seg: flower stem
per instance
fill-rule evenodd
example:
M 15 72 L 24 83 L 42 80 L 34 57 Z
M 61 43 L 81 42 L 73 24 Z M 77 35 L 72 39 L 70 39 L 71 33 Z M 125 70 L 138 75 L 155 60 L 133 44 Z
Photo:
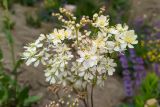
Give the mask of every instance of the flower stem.
M 78 34 L 79 29 L 77 27 L 76 29 L 76 33 L 77 45 L 79 46 Z
M 10 47 L 11 49 L 11 53 L 12 59 L 13 69 L 14 69 L 16 61 L 15 59 L 14 46 L 12 45 L 14 45 L 13 43 Z
M 91 107 L 94 107 L 93 98 L 93 93 L 94 89 L 93 91 L 94 86 L 92 84 L 91 91 Z
M 87 103 L 85 99 L 82 100 L 85 106 L 86 107 L 88 107 Z
M 58 100 L 60 99 L 60 97 L 57 91 L 56 95 Z M 60 103 L 60 106 L 62 107 L 62 103 Z

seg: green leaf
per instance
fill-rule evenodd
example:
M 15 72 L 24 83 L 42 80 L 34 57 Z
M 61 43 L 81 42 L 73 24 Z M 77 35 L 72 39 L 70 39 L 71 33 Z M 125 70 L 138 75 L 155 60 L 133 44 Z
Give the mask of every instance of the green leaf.
M 144 97 L 145 95 L 145 99 L 152 98 L 153 97 L 157 97 L 158 95 L 157 96 L 158 92 L 158 86 L 159 80 L 158 76 L 154 73 L 149 73 L 142 83 L 141 88 L 141 92 Z
M 135 103 L 136 107 L 143 107 L 145 103 L 145 100 L 143 96 L 136 96 L 135 99 Z
M 25 98 L 24 105 L 24 106 L 28 106 L 31 105 L 31 104 L 36 102 L 40 100 L 41 98 L 41 96 L 29 96 L 26 100 Z
M 4 9 L 8 9 L 8 0 L 3 0 L 3 6 L 6 8 Z
M 0 100 L 0 105 L 4 103 L 5 101 L 6 103 L 9 98 L 8 97 L 9 93 L 8 95 L 9 92 L 7 88 L 8 87 L 1 87 L 0 92 L 0 97 L 1 95 Z
M 29 88 L 27 87 L 23 88 L 19 93 L 15 93 L 18 94 L 18 99 L 17 97 L 19 104 L 23 104 L 23 102 L 24 102 L 27 97 L 28 99 L 29 94 L 28 96 L 29 92 Z
M 11 80 L 10 76 L 7 75 L 3 73 L 0 75 L 0 82 L 3 86 L 7 87 L 12 80 Z
M 138 96 L 135 96 L 134 100 L 135 100 L 136 107 L 143 107 L 146 101 L 147 100 L 151 98 L 158 98 L 159 92 L 158 94 L 158 89 L 159 77 L 154 73 L 148 73 L 146 77 L 143 81 L 140 87 L 140 91 Z

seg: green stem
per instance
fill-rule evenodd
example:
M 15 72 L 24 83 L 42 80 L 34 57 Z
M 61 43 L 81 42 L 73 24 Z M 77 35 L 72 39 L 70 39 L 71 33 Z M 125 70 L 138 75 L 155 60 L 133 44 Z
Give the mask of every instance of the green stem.
M 92 84 L 91 91 L 91 107 L 94 107 L 93 98 L 93 92 L 94 86 Z
M 77 27 L 76 29 L 76 33 L 77 45 L 79 46 L 78 34 L 79 29 Z
M 13 43 L 11 46 L 10 44 L 11 51 L 11 55 L 12 59 L 13 69 L 14 69 L 16 61 L 15 60 L 15 56 Z

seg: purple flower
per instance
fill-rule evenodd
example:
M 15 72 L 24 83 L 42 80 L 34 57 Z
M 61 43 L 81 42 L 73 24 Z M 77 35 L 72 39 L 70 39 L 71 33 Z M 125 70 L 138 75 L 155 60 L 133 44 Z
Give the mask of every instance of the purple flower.
M 136 60 L 137 64 L 144 64 L 143 59 L 141 57 L 137 57 Z
M 133 96 L 133 85 L 130 72 L 128 69 L 128 62 L 126 56 L 121 54 L 120 56 L 120 60 L 123 70 L 124 68 L 123 73 L 123 77 L 124 87 L 126 95 L 126 96 L 131 97 L 129 96 Z
M 159 64 L 155 63 L 154 66 L 154 70 L 157 75 L 160 76 L 160 73 Z
M 120 58 L 121 63 L 122 67 L 122 68 L 127 69 L 128 68 L 128 64 L 127 59 L 125 55 L 121 55 Z
M 128 70 L 124 70 L 123 73 L 123 79 L 125 92 L 128 97 L 133 96 L 133 84 L 131 79 L 131 75 L 129 71 Z
M 133 68 L 135 72 L 134 74 L 135 80 L 135 84 L 138 88 L 139 86 L 141 83 L 141 82 L 145 76 L 146 74 L 145 68 L 143 64 L 144 64 L 144 62 L 142 58 L 141 57 L 137 57 L 133 48 L 131 51 L 130 49 L 130 54 L 131 58 L 130 59 L 133 64 Z
M 153 26 L 157 27 L 155 28 L 160 28 L 160 21 L 157 21 L 153 23 Z
M 133 67 L 135 71 L 144 71 L 145 70 L 144 66 L 140 65 L 134 65 Z
M 129 49 L 131 59 L 132 58 L 134 58 L 136 56 L 135 51 L 134 49 Z
M 158 32 L 154 35 L 159 39 L 160 39 L 160 32 Z
M 126 69 L 123 71 L 123 75 L 130 75 L 130 73 L 128 69 Z
M 134 26 L 137 27 L 141 27 L 144 23 L 144 19 L 141 17 L 137 17 L 134 21 Z

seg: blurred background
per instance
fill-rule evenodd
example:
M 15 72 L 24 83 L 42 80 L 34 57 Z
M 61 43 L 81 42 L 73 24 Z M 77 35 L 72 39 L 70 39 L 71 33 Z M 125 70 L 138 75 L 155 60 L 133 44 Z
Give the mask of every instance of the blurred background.
M 108 77 L 105 83 L 105 86 L 101 88 L 96 87 L 94 94 L 94 107 L 158 107 L 160 100 L 160 29 L 160 0 L 0 0 L 0 107 L 43 107 L 47 104 L 54 99 L 55 96 L 46 89 L 50 85 L 45 82 L 45 78 L 43 72 L 43 67 L 41 66 L 35 68 L 31 66 L 27 67 L 20 58 L 23 51 L 24 51 L 23 46 L 33 41 L 38 37 L 40 33 L 48 33 L 52 31 L 54 27 L 61 26 L 57 19 L 51 16 L 52 12 L 58 12 L 59 7 L 63 7 L 71 11 L 80 19 L 83 15 L 87 15 L 91 17 L 94 13 L 99 11 L 100 7 L 105 6 L 106 9 L 105 14 L 108 14 L 110 17 L 110 26 L 119 23 L 123 23 L 129 25 L 130 29 L 134 29 L 137 33 L 139 42 L 135 49 L 131 49 L 127 51 L 125 55 L 120 55 L 117 59 L 118 66 L 116 73 L 113 77 Z

